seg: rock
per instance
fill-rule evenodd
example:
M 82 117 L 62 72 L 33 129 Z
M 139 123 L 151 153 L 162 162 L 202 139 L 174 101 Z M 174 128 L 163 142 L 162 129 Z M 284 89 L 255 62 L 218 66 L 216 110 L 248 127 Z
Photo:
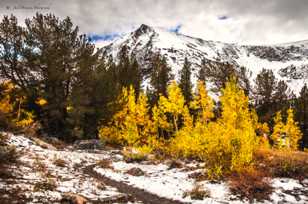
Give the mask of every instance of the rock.
M 73 146 L 74 146 L 75 149 L 79 149 L 83 150 L 92 149 L 90 150 L 97 149 L 103 149 L 104 146 L 103 145 L 100 140 L 94 139 L 90 139 L 92 140 L 80 140 L 75 142 Z
M 171 169 L 178 168 L 182 168 L 183 166 L 183 165 L 180 161 L 176 160 L 172 160 L 168 162 L 167 163 L 169 171 Z
M 61 204 L 86 204 L 88 202 L 86 198 L 80 195 L 71 193 L 67 193 L 65 194 L 64 194 L 61 200 Z
M 134 176 L 144 176 L 145 174 L 146 173 L 139 168 L 134 167 L 134 168 L 129 169 L 126 173 Z

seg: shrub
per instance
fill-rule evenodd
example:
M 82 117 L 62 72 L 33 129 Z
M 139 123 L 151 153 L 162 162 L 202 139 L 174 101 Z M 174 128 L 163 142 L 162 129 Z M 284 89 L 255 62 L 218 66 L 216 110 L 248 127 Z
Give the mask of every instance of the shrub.
M 61 167 L 66 167 L 67 166 L 67 162 L 64 160 L 59 158 L 55 158 L 53 162 L 54 165 Z
M 243 199 L 244 198 L 248 199 L 251 203 L 255 198 L 257 201 L 268 200 L 270 195 L 273 191 L 273 187 L 270 184 L 269 179 L 266 174 L 260 171 L 256 170 L 252 168 L 247 168 L 249 169 L 239 171 L 239 172 L 232 174 L 229 179 L 230 179 L 230 189 L 233 194 L 238 195 Z
M 18 152 L 16 150 L 15 146 L 0 146 L 0 165 L 2 164 L 6 164 L 15 163 L 17 160 L 18 156 Z
M 35 183 L 34 188 L 33 190 L 36 191 L 51 191 L 55 190 L 57 186 L 55 181 L 52 179 L 47 179 L 47 180 Z
M 126 173 L 131 175 L 134 176 L 144 176 L 145 174 L 146 173 L 139 168 L 134 167 L 126 171 Z
M 195 185 L 193 189 L 190 191 L 185 192 L 183 196 L 184 198 L 190 196 L 191 199 L 196 200 L 203 200 L 205 198 L 210 197 L 210 191 L 206 189 L 205 189 L 200 185 L 196 184 L 198 185 Z
M 289 177 L 299 179 L 304 179 L 308 177 L 308 153 L 296 151 L 286 150 L 264 149 L 260 149 L 254 152 L 254 156 L 255 160 L 256 168 L 263 172 L 267 172 L 273 177 Z
M 113 169 L 112 163 L 110 159 L 104 159 L 100 160 L 96 163 L 99 167 L 104 168 Z
M 0 133 L 0 165 L 14 163 L 16 162 L 19 155 L 17 151 L 15 146 L 7 144 L 7 136 L 3 134 Z

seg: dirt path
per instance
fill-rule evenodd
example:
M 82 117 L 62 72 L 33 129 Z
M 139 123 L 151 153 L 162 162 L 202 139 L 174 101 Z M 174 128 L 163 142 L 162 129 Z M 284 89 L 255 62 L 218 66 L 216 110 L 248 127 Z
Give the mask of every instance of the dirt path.
M 93 170 L 94 166 L 96 165 L 91 165 L 84 168 L 84 173 L 85 173 L 94 178 L 98 179 L 102 181 L 107 185 L 117 188 L 118 191 L 122 193 L 127 194 L 132 196 L 133 200 L 136 200 L 141 201 L 146 204 L 183 204 L 183 202 L 172 200 L 165 198 L 160 197 L 154 194 L 150 193 L 138 188 L 134 187 L 131 186 L 122 182 L 119 182 L 106 177 L 100 174 Z

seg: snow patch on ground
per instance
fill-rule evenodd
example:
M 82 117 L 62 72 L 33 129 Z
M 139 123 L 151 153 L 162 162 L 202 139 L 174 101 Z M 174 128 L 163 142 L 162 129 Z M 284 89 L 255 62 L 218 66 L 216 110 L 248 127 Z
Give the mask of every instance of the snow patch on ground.
M 35 144 L 32 140 L 21 135 L 7 134 L 9 139 L 8 144 L 15 145 L 18 151 L 22 151 L 19 161 L 21 162 L 20 166 L 11 166 L 13 174 L 19 179 L 0 179 L 0 187 L 9 191 L 18 189 L 20 191 L 33 203 L 50 202 L 59 202 L 65 193 L 71 193 L 83 196 L 93 201 L 104 201 L 123 196 L 123 194 L 119 193 L 115 188 L 108 186 L 97 180 L 83 173 L 82 169 L 88 165 L 93 164 L 102 159 L 107 158 L 107 154 L 90 153 L 81 151 L 71 151 L 67 150 L 61 151 L 43 149 Z M 55 188 L 49 190 L 39 189 L 35 190 L 35 186 L 41 183 L 43 185 L 52 181 L 55 185 Z M 62 159 L 65 163 L 65 167 L 58 166 L 53 162 L 57 159 Z M 41 170 L 36 170 L 37 166 L 41 168 Z

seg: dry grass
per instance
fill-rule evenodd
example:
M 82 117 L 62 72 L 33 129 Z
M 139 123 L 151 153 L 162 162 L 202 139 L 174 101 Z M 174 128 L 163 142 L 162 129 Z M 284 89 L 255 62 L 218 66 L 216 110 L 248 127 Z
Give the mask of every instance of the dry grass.
M 11 175 L 10 165 L 14 163 L 16 164 L 19 156 L 19 151 L 18 153 L 15 147 L 16 146 L 7 145 L 7 139 L 8 139 L 6 135 L 0 134 L 0 178 L 9 178 Z
M 296 151 L 278 150 L 262 149 L 257 151 L 256 151 L 254 156 L 255 158 L 255 168 L 263 172 L 268 172 L 271 177 L 286 177 L 293 178 L 301 180 L 307 178 L 308 178 L 308 153 Z
M 185 192 L 183 196 L 184 198 L 190 196 L 191 199 L 196 200 L 203 200 L 205 198 L 210 197 L 210 191 L 206 189 L 205 189 L 200 185 L 196 184 L 198 185 L 195 185 L 193 189 L 190 191 Z
M 0 165 L 7 164 L 16 163 L 18 156 L 19 155 L 14 146 L 0 146 Z
M 231 192 L 243 199 L 243 198 L 247 198 L 249 201 L 253 201 L 255 199 L 258 201 L 267 200 L 270 198 L 269 197 L 273 190 L 273 188 L 270 183 L 266 173 L 254 169 L 252 168 L 248 168 L 250 169 L 240 171 L 240 172 L 230 175 L 229 179 Z
M 113 168 L 111 160 L 107 159 L 103 159 L 101 160 L 96 163 L 99 167 L 104 168 L 113 169 Z
M 14 163 L 17 161 L 18 156 L 18 152 L 16 150 L 15 146 L 7 145 L 7 136 L 2 134 L 0 134 L 0 165 Z
M 135 153 L 128 151 L 123 151 L 122 153 L 124 157 L 124 160 L 129 163 L 138 162 L 144 161 L 147 160 L 147 156 L 144 154 L 139 153 Z
M 51 179 L 47 179 L 47 180 L 39 182 L 34 185 L 34 189 L 32 190 L 37 191 L 51 191 L 55 190 L 57 186 L 56 187 L 56 183 L 55 181 Z
M 54 165 L 61 167 L 66 167 L 67 166 L 67 162 L 64 160 L 59 158 L 55 158 L 53 162 Z
M 139 168 L 135 167 L 132 168 L 127 171 L 126 172 L 126 173 L 131 175 L 134 176 L 143 176 L 147 174 Z
M 46 165 L 42 162 L 41 161 L 39 157 L 36 157 L 34 161 L 34 166 L 35 170 L 39 171 L 40 172 L 44 173 L 48 172 L 48 169 Z
M 248 169 L 233 173 L 230 175 L 228 177 L 230 184 L 230 189 L 233 193 L 238 195 L 242 198 L 246 198 L 251 201 L 256 200 L 260 201 L 268 199 L 273 190 L 270 183 L 270 179 L 274 177 L 284 177 L 293 178 L 301 180 L 308 177 L 308 153 L 304 152 L 285 150 L 260 149 L 254 152 L 254 165 Z

